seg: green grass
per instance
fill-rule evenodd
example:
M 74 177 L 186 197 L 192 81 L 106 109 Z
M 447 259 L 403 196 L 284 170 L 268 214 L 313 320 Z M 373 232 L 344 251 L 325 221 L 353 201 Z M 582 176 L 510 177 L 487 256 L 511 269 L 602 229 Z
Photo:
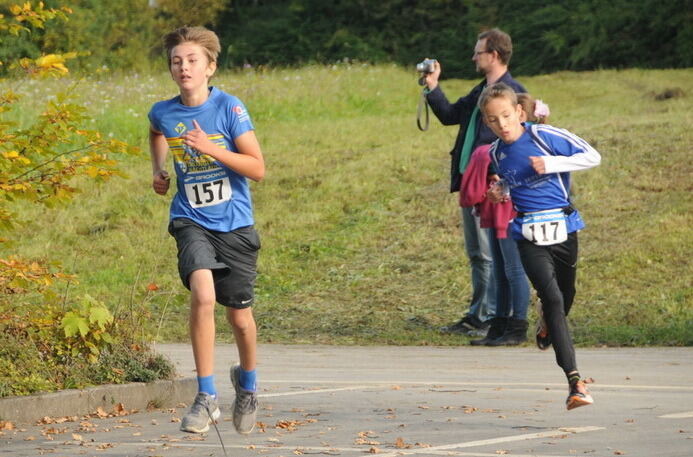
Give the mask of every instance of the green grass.
M 443 127 L 433 118 L 429 132 L 419 132 L 414 121 L 419 93 L 415 74 L 394 66 L 340 66 L 219 74 L 212 83 L 244 100 L 253 118 L 268 166 L 266 180 L 252 185 L 257 225 L 263 244 L 259 268 L 256 314 L 261 342 L 359 344 L 464 344 L 467 338 L 440 334 L 436 329 L 461 317 L 470 298 L 469 269 L 461 243 L 457 197 L 448 193 L 449 152 L 458 127 Z M 574 174 L 574 198 L 588 226 L 581 236 L 578 293 L 571 317 L 577 343 L 585 345 L 693 345 L 692 251 L 691 242 L 693 119 L 693 69 L 681 70 L 638 70 L 567 73 L 518 78 L 534 95 L 551 105 L 551 123 L 575 132 L 595 145 L 604 158 L 599 168 Z M 159 341 L 187 340 L 187 293 L 177 278 L 175 244 L 166 232 L 169 197 L 161 198 L 151 191 L 149 155 L 146 148 L 147 112 L 153 102 L 176 95 L 175 86 L 168 75 L 114 75 L 80 81 L 72 91 L 94 113 L 93 127 L 143 148 L 141 155 L 122 159 L 129 179 L 116 179 L 101 187 L 85 186 L 83 194 L 67 207 L 52 210 L 20 208 L 27 223 L 15 245 L 1 253 L 60 260 L 68 272 L 79 274 L 80 284 L 70 286 L 69 294 L 88 293 L 115 308 L 144 304 L 151 310 L 151 330 Z M 25 82 L 17 90 L 27 95 L 19 120 L 24 123 L 47 96 L 75 81 Z M 451 101 L 467 93 L 477 81 L 452 80 L 441 83 Z M 658 101 L 655 96 L 670 88 L 682 88 L 685 96 Z M 152 281 L 160 287 L 153 293 L 145 288 Z

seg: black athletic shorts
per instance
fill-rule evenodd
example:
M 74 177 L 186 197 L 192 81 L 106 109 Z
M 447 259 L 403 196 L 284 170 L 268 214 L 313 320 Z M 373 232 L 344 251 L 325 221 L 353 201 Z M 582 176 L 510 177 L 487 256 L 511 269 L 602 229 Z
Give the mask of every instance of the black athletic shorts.
M 205 269 L 212 270 L 215 288 L 216 301 L 224 306 L 240 309 L 252 306 L 254 299 L 254 289 L 258 252 L 260 248 L 259 236 L 253 226 L 243 227 L 230 232 L 220 232 L 209 230 L 186 218 L 179 218 L 171 221 L 168 228 L 170 234 L 176 239 L 178 250 L 178 268 L 180 277 L 186 288 L 190 290 L 189 277 L 194 270 Z

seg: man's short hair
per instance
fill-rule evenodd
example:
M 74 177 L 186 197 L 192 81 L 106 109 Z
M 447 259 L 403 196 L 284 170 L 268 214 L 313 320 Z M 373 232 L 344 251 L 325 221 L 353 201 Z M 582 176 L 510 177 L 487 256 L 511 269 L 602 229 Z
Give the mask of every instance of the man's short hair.
M 486 51 L 497 51 L 500 60 L 504 65 L 508 65 L 512 54 L 512 41 L 510 36 L 506 33 L 497 28 L 493 28 L 493 29 L 485 31 L 479 34 L 478 40 L 486 39 Z

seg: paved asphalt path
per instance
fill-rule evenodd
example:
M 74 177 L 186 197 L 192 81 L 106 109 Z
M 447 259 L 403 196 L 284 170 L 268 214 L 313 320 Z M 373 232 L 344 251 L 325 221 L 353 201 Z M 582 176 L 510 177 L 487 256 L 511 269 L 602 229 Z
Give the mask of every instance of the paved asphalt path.
M 693 457 L 693 348 L 659 348 L 577 349 L 581 375 L 595 379 L 590 386 L 596 404 L 567 412 L 564 405 L 567 390 L 562 371 L 556 366 L 552 350 L 545 353 L 530 347 L 516 348 L 362 347 L 261 345 L 259 352 L 260 407 L 256 431 L 246 436 L 234 433 L 229 411 L 233 397 L 227 369 L 237 358 L 234 345 L 217 347 L 217 381 L 221 392 L 222 412 L 219 428 L 228 457 L 319 455 L 351 457 L 369 455 L 387 456 L 546 457 L 596 456 L 663 457 Z M 225 456 L 215 429 L 204 435 L 185 434 L 177 429 L 186 407 L 130 413 L 126 403 L 120 417 L 83 417 L 76 420 L 49 424 L 18 424 L 14 430 L 0 430 L 0 456 L 132 456 L 155 457 Z M 194 376 L 191 351 L 188 345 L 159 345 L 156 349 L 172 358 L 182 377 Z

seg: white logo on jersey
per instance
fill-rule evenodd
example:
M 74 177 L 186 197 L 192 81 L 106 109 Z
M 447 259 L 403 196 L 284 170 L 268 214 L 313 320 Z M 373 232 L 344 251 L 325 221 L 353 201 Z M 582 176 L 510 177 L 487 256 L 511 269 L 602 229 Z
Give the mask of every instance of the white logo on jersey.
M 249 116 L 247 111 L 241 106 L 237 105 L 232 108 L 232 109 L 234 113 L 238 116 L 238 121 L 241 123 L 249 120 Z

